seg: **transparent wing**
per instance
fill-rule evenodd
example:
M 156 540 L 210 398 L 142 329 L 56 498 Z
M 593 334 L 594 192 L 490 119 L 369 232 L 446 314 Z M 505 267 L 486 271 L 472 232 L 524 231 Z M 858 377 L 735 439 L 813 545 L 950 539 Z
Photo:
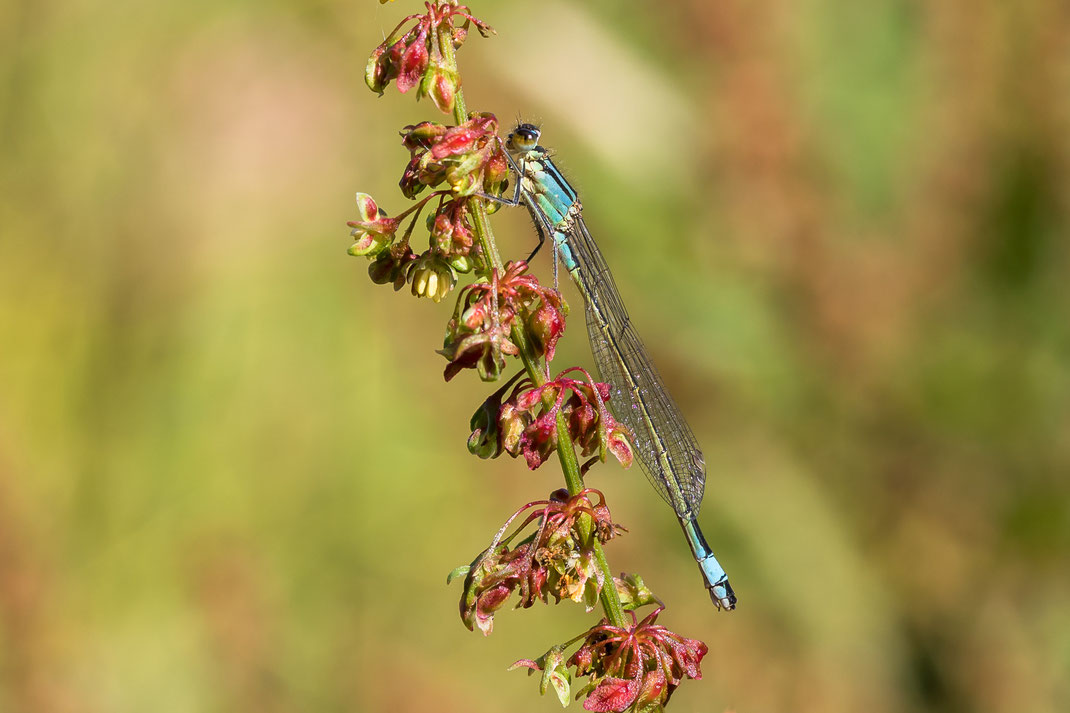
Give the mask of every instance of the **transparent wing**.
M 566 234 L 566 242 L 577 267 L 572 273 L 585 298 L 588 334 L 600 378 L 609 384 L 612 392 L 609 406 L 618 419 L 633 432 L 636 455 L 653 486 L 682 518 L 697 514 L 704 493 L 705 477 L 704 459 L 693 433 L 666 388 L 631 322 L 607 264 L 581 218 L 577 217 Z

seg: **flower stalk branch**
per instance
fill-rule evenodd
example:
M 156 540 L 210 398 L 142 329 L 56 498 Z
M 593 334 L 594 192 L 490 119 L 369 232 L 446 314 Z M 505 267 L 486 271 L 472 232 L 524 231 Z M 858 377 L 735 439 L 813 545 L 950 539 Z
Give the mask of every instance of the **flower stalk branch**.
M 558 445 L 557 452 L 568 491 L 572 496 L 585 489 L 577 456 L 563 414 L 559 413 L 556 420 Z M 493 233 L 486 210 L 485 199 L 476 197 L 470 201 L 473 230 L 490 265 L 500 270 L 503 264 L 495 242 Z M 521 325 L 514 325 L 510 335 L 519 349 L 519 355 L 528 376 L 536 385 L 541 386 L 546 382 L 541 361 L 530 349 L 525 331 Z M 625 626 L 626 618 L 616 587 L 604 587 L 600 596 L 606 617 L 614 626 Z M 438 32 L 439 45 L 447 64 L 456 67 L 456 56 L 451 32 L 443 25 Z M 595 560 L 603 576 L 609 581 L 613 581 L 613 574 L 601 543 L 594 544 Z M 453 114 L 455 122 L 459 125 L 468 119 L 463 89 L 459 87 L 455 95 Z M 588 536 L 593 523 L 586 517 L 580 526 Z

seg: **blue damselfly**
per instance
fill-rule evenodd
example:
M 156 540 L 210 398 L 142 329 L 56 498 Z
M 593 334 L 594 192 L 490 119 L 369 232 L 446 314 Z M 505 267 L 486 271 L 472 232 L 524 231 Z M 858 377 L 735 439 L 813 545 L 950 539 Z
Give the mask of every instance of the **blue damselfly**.
M 509 135 L 506 146 L 517 181 L 512 199 L 499 198 L 495 200 L 512 205 L 523 203 L 529 211 L 539 235 L 540 248 L 549 235 L 555 250 L 555 279 L 558 256 L 584 298 L 589 339 L 600 378 L 611 386 L 610 409 L 632 431 L 635 454 L 656 491 L 673 507 L 701 570 L 712 600 L 719 608 L 734 609 L 737 600 L 726 575 L 705 539 L 696 519 L 705 489 L 705 461 L 693 433 L 655 369 L 629 317 L 606 262 L 584 223 L 580 198 L 550 159 L 550 151 L 537 144 L 541 133 L 534 125 L 522 123 Z

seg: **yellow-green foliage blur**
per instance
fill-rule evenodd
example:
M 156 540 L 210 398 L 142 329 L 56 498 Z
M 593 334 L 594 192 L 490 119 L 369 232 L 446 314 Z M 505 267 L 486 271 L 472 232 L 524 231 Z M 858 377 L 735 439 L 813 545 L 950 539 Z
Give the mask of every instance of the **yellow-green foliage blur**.
M 671 513 L 636 470 L 599 464 L 588 477 L 630 532 L 607 546 L 613 569 L 639 572 L 668 605 L 660 623 L 710 644 L 702 681 L 683 684 L 671 710 L 797 713 L 1070 711 L 1070 11 L 1053 0 L 965 0 L 596 2 L 471 0 L 498 37 L 471 36 L 459 56 L 468 108 L 537 122 L 577 190 L 638 328 L 703 446 L 709 471 L 702 522 L 741 599 L 737 612 L 714 611 Z M 532 678 L 504 668 L 584 631 L 596 619 L 570 603 L 499 613 L 489 639 L 463 629 L 445 574 L 482 550 L 511 510 L 562 485 L 554 462 L 534 473 L 509 458 L 481 462 L 466 451 L 468 417 L 492 388 L 468 372 L 445 384 L 440 349 L 452 299 L 438 305 L 369 282 L 366 259 L 346 256 L 355 191 L 369 192 L 393 215 L 408 205 L 396 187 L 407 158 L 396 133 L 406 123 L 447 118 L 392 87 L 379 99 L 363 85 L 365 57 L 404 14 L 422 10 L 415 0 L 241 0 L 133 2 L 9 0 L 0 7 L 0 711 L 13 713 L 555 711 Z M 536 236 L 520 209 L 494 216 L 506 256 L 526 257 Z M 574 312 L 555 365 L 591 365 L 578 295 L 565 285 Z M 550 281 L 548 249 L 533 264 Z

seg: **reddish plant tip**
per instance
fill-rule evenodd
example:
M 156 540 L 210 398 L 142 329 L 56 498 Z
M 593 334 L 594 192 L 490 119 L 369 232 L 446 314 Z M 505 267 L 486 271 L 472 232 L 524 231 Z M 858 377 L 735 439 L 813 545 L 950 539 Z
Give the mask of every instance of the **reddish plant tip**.
M 484 38 L 495 32 L 490 26 L 471 15 L 466 6 L 451 2 L 425 2 L 426 13 L 407 16 L 372 53 L 366 66 L 365 80 L 368 87 L 381 95 L 392 80 L 402 94 L 418 87 L 417 98 L 429 97 L 443 113 L 452 113 L 460 81 L 453 50 L 461 46 L 468 35 L 468 28 L 473 24 Z

